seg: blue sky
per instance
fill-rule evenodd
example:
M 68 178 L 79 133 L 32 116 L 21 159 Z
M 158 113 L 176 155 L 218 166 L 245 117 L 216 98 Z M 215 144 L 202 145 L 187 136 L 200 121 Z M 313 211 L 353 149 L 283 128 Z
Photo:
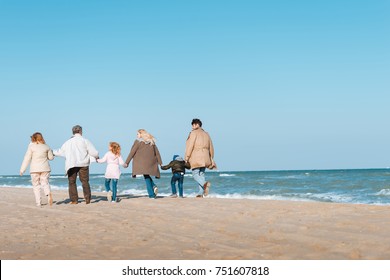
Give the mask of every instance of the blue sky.
M 91 140 L 102 155 L 106 152 L 108 141 L 119 141 L 126 157 L 136 136 L 137 129 L 144 128 L 154 135 L 165 163 L 169 162 L 173 154 L 183 154 L 192 118 L 200 118 L 213 139 L 219 168 L 224 171 L 249 170 L 371 168 L 390 167 L 390 133 L 388 128 L 390 96 L 390 2 L 385 0 L 361 1 L 289 1 L 285 0 L 267 1 L 156 1 L 32 1 L 0 0 L 0 85 L 1 101 L 0 120 L 2 129 L 0 174 L 17 174 L 32 133 L 40 131 L 53 149 L 58 148 L 71 136 L 71 127 L 76 124 L 83 125 L 85 137 Z M 63 174 L 64 160 L 58 157 L 51 163 L 54 174 Z M 90 170 L 94 173 L 103 172 L 106 166 L 93 164 Z

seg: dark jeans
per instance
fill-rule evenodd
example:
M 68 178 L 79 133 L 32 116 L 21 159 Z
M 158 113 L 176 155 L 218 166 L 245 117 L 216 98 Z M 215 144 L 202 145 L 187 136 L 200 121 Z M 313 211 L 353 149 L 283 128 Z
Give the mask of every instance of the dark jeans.
M 155 183 L 154 183 L 152 178 L 148 175 L 143 175 L 145 180 L 147 190 L 149 198 L 155 198 L 156 196 L 154 192 L 154 187 L 156 186 Z
M 180 173 L 174 173 L 172 176 L 171 180 L 171 184 L 172 194 L 176 194 L 177 193 L 176 188 L 176 182 L 178 182 L 178 186 L 179 194 L 180 197 L 183 197 L 183 187 L 184 175 Z
M 78 194 L 76 180 L 78 174 L 80 180 L 82 184 L 83 192 L 86 203 L 89 203 L 91 199 L 91 193 L 89 181 L 89 166 L 85 167 L 76 167 L 69 169 L 67 175 L 68 175 L 69 191 L 69 196 L 71 201 L 74 202 L 78 202 Z

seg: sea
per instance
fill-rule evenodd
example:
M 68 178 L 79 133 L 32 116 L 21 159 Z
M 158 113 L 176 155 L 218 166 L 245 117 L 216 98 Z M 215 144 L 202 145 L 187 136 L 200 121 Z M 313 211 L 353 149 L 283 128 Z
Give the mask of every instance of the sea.
M 206 171 L 206 178 L 211 184 L 209 197 L 221 199 L 281 200 L 357 204 L 390 205 L 390 169 L 384 169 L 307 170 L 263 171 Z M 128 173 L 122 173 L 118 186 L 118 195 L 127 195 L 142 196 L 147 194 L 144 180 L 142 176 L 134 178 Z M 18 176 L 8 176 L 2 175 L 0 179 L 0 187 L 23 188 L 31 188 L 30 175 Z M 159 189 L 159 197 L 169 196 L 171 192 L 170 182 L 172 173 L 162 173 L 160 179 L 154 179 Z M 190 171 L 185 175 L 184 184 L 184 194 L 187 198 L 196 196 L 198 190 Z M 51 174 L 50 183 L 53 190 L 67 190 L 68 182 L 66 176 Z M 104 174 L 90 174 L 91 191 L 96 192 L 104 192 Z M 80 181 L 77 187 L 82 190 Z

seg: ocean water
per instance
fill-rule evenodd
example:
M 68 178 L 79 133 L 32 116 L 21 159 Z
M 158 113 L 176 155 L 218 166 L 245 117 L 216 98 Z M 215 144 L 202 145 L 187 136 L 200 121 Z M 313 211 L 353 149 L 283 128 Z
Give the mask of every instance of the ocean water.
M 287 171 L 250 171 L 224 172 L 210 171 L 206 173 L 206 179 L 211 182 L 210 197 L 219 198 L 273 200 L 314 201 L 338 203 L 363 204 L 390 205 L 390 169 L 352 169 L 350 170 L 309 170 Z M 118 195 L 133 195 L 138 196 L 147 194 L 143 177 L 132 178 L 130 174 L 122 174 L 118 184 Z M 15 176 L 0 176 L 0 187 L 6 187 L 31 188 L 30 176 Z M 162 173 L 161 179 L 153 179 L 159 188 L 159 196 L 167 196 L 171 194 L 171 189 L 170 185 L 171 173 Z M 184 193 L 188 198 L 197 195 L 197 187 L 190 172 L 184 176 Z M 67 190 L 68 182 L 65 176 L 52 174 L 50 181 L 52 189 Z M 90 174 L 90 182 L 92 191 L 104 191 L 104 174 Z M 78 180 L 78 186 L 81 191 L 81 184 Z

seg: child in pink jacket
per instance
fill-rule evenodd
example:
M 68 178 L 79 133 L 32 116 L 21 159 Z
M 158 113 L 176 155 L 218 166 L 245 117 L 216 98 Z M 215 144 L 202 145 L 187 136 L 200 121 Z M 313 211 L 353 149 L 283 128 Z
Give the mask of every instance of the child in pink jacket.
M 117 186 L 118 182 L 121 172 L 119 166 L 128 167 L 121 156 L 121 148 L 119 144 L 115 142 L 109 142 L 109 151 L 105 154 L 103 158 L 97 160 L 98 163 L 102 163 L 107 162 L 107 166 L 105 174 L 105 186 L 107 193 L 107 200 L 110 202 L 117 202 Z M 110 185 L 112 181 L 112 190 L 111 192 Z

